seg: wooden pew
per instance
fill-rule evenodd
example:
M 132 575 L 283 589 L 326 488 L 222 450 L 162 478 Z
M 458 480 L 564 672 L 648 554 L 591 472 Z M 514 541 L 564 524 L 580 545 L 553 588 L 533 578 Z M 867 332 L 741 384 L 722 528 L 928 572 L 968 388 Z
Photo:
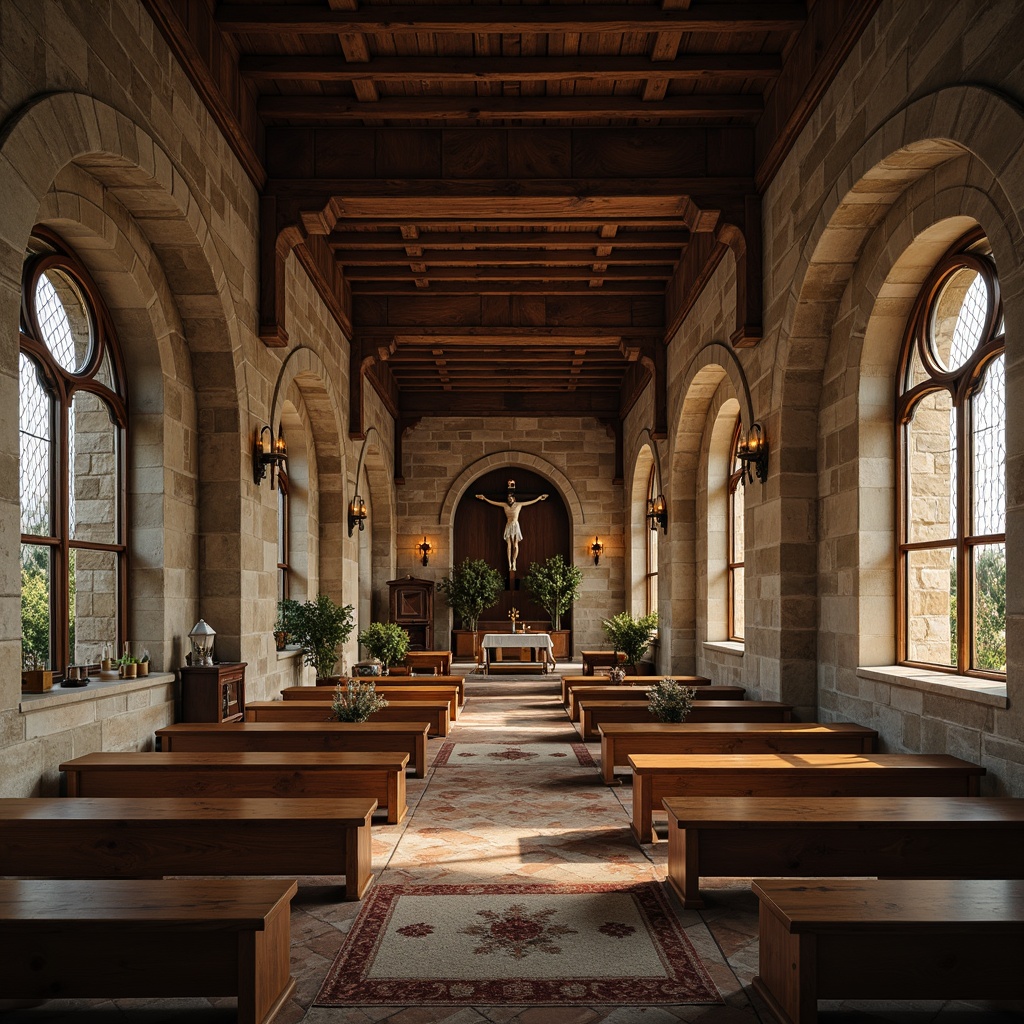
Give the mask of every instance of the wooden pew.
M 633 686 L 599 685 L 578 685 L 572 682 L 568 688 L 568 713 L 572 721 L 580 721 L 579 705 L 586 701 L 635 701 L 648 703 L 652 686 L 648 684 Z M 696 685 L 682 682 L 693 689 L 697 700 L 744 700 L 746 688 L 721 685 Z
M 423 673 L 444 676 L 451 675 L 452 654 L 451 650 L 443 651 L 409 651 L 404 660 L 404 665 L 410 669 L 411 673 Z
M 456 721 L 459 709 L 458 689 L 455 685 L 437 684 L 434 677 L 423 677 L 416 679 L 406 676 L 403 681 L 375 685 L 375 691 L 391 703 L 403 703 L 419 701 L 447 701 L 449 705 L 449 716 L 451 721 Z M 332 702 L 335 688 L 299 686 L 283 688 L 281 692 L 283 700 L 311 700 Z
M 407 676 L 392 680 L 391 676 L 385 677 L 371 677 L 376 689 L 389 685 L 400 685 L 404 687 L 456 687 L 458 692 L 458 703 L 461 708 L 465 703 L 465 677 L 457 675 L 439 675 L 437 676 Z M 331 700 L 336 687 L 318 686 L 294 686 L 281 689 L 282 699 L 311 700 Z
M 783 1024 L 816 1024 L 818 999 L 1018 1000 L 1024 997 L 1024 972 L 1020 971 L 1024 942 L 1024 883 L 1018 880 L 929 880 L 913 879 L 808 881 L 800 883 L 756 878 L 752 888 L 759 901 L 759 972 L 752 985 Z
M 410 701 L 395 702 L 373 713 L 369 721 L 386 723 L 408 722 L 429 724 L 429 736 L 447 737 L 450 731 L 450 705 L 447 700 L 435 701 Z M 329 722 L 330 712 L 329 702 L 322 700 L 301 701 L 297 700 L 247 702 L 245 708 L 245 722 Z
M 296 985 L 290 973 L 290 901 L 298 889 L 294 880 L 264 879 L 169 879 L 165 880 L 97 880 L 0 881 L 0 991 L 9 998 L 40 999 L 71 996 L 89 998 L 238 996 L 237 1020 L 243 1024 L 268 1024 L 289 999 Z
M 595 673 L 595 668 L 600 667 L 612 668 L 617 664 L 625 664 L 625 653 L 608 650 L 581 650 L 582 670 L 584 675 L 593 677 Z
M 792 719 L 792 704 L 772 701 L 722 700 L 695 700 L 686 722 L 786 722 Z M 589 741 L 599 739 L 599 727 L 612 722 L 652 724 L 658 721 L 649 711 L 646 703 L 635 701 L 580 701 L 580 730 L 584 740 Z
M 699 891 L 700 877 L 807 876 L 882 875 L 888 877 L 1024 878 L 1024 799 L 963 797 L 836 796 L 820 797 L 690 797 L 666 798 L 663 803 L 669 817 L 668 880 L 687 908 L 704 906 Z
M 415 777 L 422 778 L 426 775 L 428 725 L 424 723 L 255 722 L 251 723 L 184 723 L 168 726 L 155 731 L 162 751 L 173 752 L 218 751 L 343 751 L 408 753 Z
M 91 753 L 61 764 L 58 768 L 65 773 L 68 796 L 167 797 L 297 797 L 344 798 L 367 797 L 377 800 L 379 808 L 386 810 L 388 824 L 400 823 L 407 810 L 405 773 L 409 758 L 406 754 L 375 752 L 316 752 L 301 754 L 288 752 L 182 753 L 148 752 L 140 753 Z
M 754 722 L 687 722 L 681 723 L 606 723 L 600 726 L 602 775 L 607 784 L 614 783 L 614 765 L 626 765 L 629 754 L 732 754 L 737 753 L 872 753 L 877 739 L 877 731 L 852 723 Z
M 634 835 L 640 843 L 654 842 L 652 815 L 665 798 L 691 796 L 977 796 L 980 778 L 986 771 L 981 766 L 946 755 L 890 754 L 811 754 L 663 755 L 630 755 L 628 761 L 633 770 L 632 827 Z
M 738 689 L 745 693 L 744 688 L 738 688 L 714 685 L 708 677 L 691 675 L 669 677 L 648 675 L 646 676 L 625 676 L 620 685 L 624 687 L 648 687 L 667 678 L 675 678 L 681 685 L 698 686 L 713 686 L 716 690 L 720 688 L 724 691 Z M 575 686 L 614 686 L 609 677 L 598 675 L 563 675 L 561 679 L 561 697 L 563 705 L 569 707 L 569 691 Z M 723 695 L 717 699 L 732 699 Z
M 351 901 L 360 899 L 371 881 L 371 816 L 378 804 L 370 798 L 334 799 L 241 798 L 201 799 L 144 797 L 132 798 L 81 798 L 73 799 L 49 798 L 20 798 L 0 800 L 0 875 L 72 878 L 157 878 L 168 875 L 345 875 L 344 896 Z

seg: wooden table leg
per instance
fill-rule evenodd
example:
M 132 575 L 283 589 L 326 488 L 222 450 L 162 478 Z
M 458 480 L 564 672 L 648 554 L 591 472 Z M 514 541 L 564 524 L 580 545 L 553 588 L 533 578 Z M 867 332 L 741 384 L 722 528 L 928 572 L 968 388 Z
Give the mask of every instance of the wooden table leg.
M 614 740 L 603 735 L 601 737 L 601 755 L 602 777 L 604 784 L 611 785 L 615 783 L 614 770 Z
M 632 818 L 632 832 L 637 841 L 642 844 L 654 842 L 653 825 L 653 775 L 633 772 Z
M 704 903 L 700 895 L 699 886 L 700 876 L 699 853 L 699 830 L 695 829 L 688 830 L 678 827 L 677 820 L 670 813 L 669 820 L 667 879 L 686 909 L 703 907 Z
M 345 898 L 353 901 L 361 899 L 373 878 L 372 866 L 372 841 L 370 825 L 368 821 L 365 825 L 355 826 L 346 829 Z

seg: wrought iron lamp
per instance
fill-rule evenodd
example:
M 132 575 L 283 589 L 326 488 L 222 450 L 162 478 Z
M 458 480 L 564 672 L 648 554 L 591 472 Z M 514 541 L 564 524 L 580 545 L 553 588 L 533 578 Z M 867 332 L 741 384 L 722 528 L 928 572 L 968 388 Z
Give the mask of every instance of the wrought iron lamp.
M 422 559 L 422 564 L 425 568 L 428 564 L 428 557 L 433 548 L 431 546 L 425 535 L 423 541 L 417 546 L 417 550 L 421 553 Z
M 746 438 L 741 438 L 737 447 L 736 457 L 740 461 L 743 474 L 742 478 L 745 487 L 748 482 L 753 483 L 754 477 L 763 483 L 767 480 L 768 470 L 769 444 L 760 423 L 755 422 L 751 426 Z
M 648 499 L 646 517 L 648 521 L 651 531 L 656 531 L 660 525 L 661 530 L 667 533 L 667 506 L 664 494 L 660 493 L 654 498 Z
M 191 658 L 190 662 L 192 666 L 210 666 L 214 664 L 212 655 L 214 639 L 217 632 L 201 618 L 189 633 L 191 652 Z
M 357 526 L 360 531 L 364 530 L 367 517 L 367 510 L 365 502 L 359 494 L 355 494 L 350 503 L 348 515 L 348 533 L 350 538 Z
M 591 553 L 593 554 L 595 566 L 599 565 L 600 557 L 604 550 L 604 546 L 600 541 L 599 537 L 595 535 L 595 540 L 591 547 Z
M 266 424 L 255 435 L 253 450 L 253 470 L 254 482 L 258 485 L 267 475 L 269 469 L 271 490 L 275 489 L 275 473 L 283 469 L 287 461 L 287 447 L 283 434 L 283 428 L 279 427 L 277 438 L 274 439 L 272 427 Z

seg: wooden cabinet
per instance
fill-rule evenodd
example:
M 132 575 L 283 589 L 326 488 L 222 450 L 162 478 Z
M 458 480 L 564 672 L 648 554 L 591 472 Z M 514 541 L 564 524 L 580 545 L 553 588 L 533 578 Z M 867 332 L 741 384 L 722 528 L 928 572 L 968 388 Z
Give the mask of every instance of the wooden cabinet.
M 210 666 L 186 666 L 181 669 L 181 721 L 186 722 L 209 722 L 214 723 L 239 722 L 244 720 L 245 700 L 245 670 L 247 663 L 227 663 Z
M 404 578 L 388 581 L 389 595 L 389 617 L 391 622 L 401 625 L 409 634 L 411 650 L 433 650 L 434 581 L 416 578 L 409 575 Z

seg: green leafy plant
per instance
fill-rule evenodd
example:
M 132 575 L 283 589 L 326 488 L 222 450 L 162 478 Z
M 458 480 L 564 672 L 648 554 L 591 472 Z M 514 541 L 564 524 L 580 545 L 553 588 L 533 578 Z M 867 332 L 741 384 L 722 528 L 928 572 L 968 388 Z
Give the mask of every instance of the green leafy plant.
M 472 560 L 467 558 L 460 565 L 453 568 L 451 575 L 440 580 L 437 586 L 464 629 L 476 630 L 479 617 L 482 612 L 496 603 L 501 592 L 503 584 L 502 576 L 481 559 Z
M 388 701 L 376 692 L 374 682 L 359 680 L 349 680 L 344 690 L 339 684 L 334 693 L 331 708 L 331 720 L 341 722 L 364 722 L 375 712 L 388 706 Z
M 582 571 L 578 567 L 566 563 L 561 555 L 555 555 L 541 563 L 535 562 L 531 564 L 524 581 L 526 588 L 549 615 L 553 629 L 557 630 L 561 628 L 561 615 L 566 612 L 578 597 L 583 579 Z
M 297 600 L 285 598 L 278 601 L 277 616 L 274 629 L 275 633 L 285 633 L 286 643 L 295 632 L 298 613 L 301 606 Z
M 660 722 L 683 722 L 690 712 L 696 691 L 692 687 L 679 685 L 674 678 L 665 678 L 654 685 L 650 691 L 648 709 Z
M 358 641 L 376 658 L 380 660 L 386 672 L 390 666 L 403 660 L 408 652 L 410 644 L 409 634 L 404 628 L 394 623 L 373 622 L 359 634 Z
M 351 605 L 339 606 L 327 595 L 321 594 L 313 601 L 308 601 L 300 605 L 294 613 L 292 639 L 302 647 L 305 664 L 314 668 L 318 679 L 332 677 L 340 656 L 338 650 L 349 638 L 354 628 L 353 609 Z
M 638 664 L 657 634 L 658 619 L 656 611 L 636 619 L 627 612 L 622 612 L 601 623 L 608 640 L 612 643 L 614 651 L 624 653 L 627 661 L 631 666 L 632 674 L 637 674 Z

